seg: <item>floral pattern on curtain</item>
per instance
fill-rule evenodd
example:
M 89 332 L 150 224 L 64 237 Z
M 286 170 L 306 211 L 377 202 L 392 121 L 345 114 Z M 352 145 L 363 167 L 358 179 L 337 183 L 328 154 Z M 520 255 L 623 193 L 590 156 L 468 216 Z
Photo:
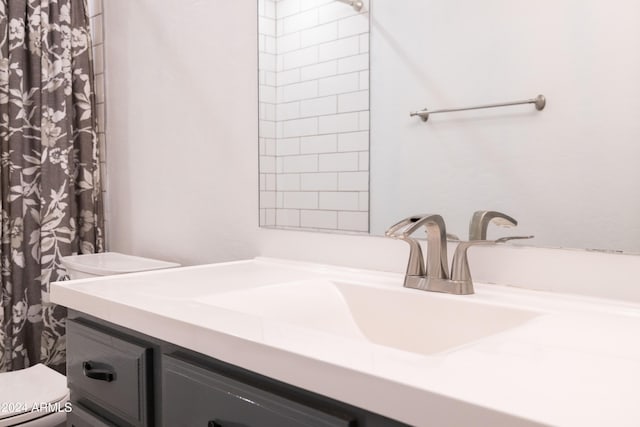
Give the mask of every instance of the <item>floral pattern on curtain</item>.
M 75 253 L 103 252 L 103 221 L 90 38 L 86 0 L 0 0 L 0 132 L 1 154 L 0 195 L 1 205 L 0 274 L 0 371 L 17 370 L 39 362 L 64 371 L 65 355 L 65 308 L 48 303 L 49 283 L 67 278 L 60 258 Z

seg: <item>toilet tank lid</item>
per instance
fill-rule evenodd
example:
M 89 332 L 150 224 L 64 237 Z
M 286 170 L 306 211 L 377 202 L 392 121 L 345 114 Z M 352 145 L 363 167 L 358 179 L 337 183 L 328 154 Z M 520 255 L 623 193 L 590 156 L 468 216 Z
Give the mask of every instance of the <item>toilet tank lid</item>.
M 104 253 L 77 255 L 63 257 L 62 261 L 66 268 L 91 274 L 100 275 L 106 275 L 119 274 L 152 270 L 179 267 L 181 264 L 153 259 L 140 257 L 113 252 L 105 252 Z
M 65 376 L 42 364 L 38 364 L 28 368 L 16 371 L 0 373 L 0 402 L 5 402 L 0 407 L 0 420 L 18 415 L 26 412 L 30 412 L 34 405 L 38 407 L 51 403 L 62 401 L 67 396 L 68 392 Z

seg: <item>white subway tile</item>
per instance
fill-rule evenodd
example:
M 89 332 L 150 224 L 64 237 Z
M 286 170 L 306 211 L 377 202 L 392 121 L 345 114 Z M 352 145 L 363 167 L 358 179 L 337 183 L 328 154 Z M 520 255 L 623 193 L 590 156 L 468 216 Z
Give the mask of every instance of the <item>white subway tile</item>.
M 259 98 L 261 102 L 275 104 L 276 102 L 276 88 L 272 86 L 263 85 L 259 85 Z
M 258 18 L 258 33 L 269 36 L 274 37 L 276 36 L 276 20 L 272 19 L 263 16 Z
M 291 155 L 295 155 L 300 154 L 300 142 L 299 138 L 282 138 L 277 140 L 276 147 L 276 154 L 279 156 Z
M 324 77 L 333 76 L 337 74 L 337 68 L 338 64 L 336 60 L 330 61 L 307 66 L 300 69 L 300 76 L 301 80 L 307 80 L 316 79 Z
M 359 115 L 359 129 L 362 130 L 369 130 L 370 122 L 370 118 L 369 111 L 363 111 L 358 113 Z
M 284 33 L 289 33 L 298 31 L 318 25 L 319 21 L 319 16 L 318 9 L 313 9 L 303 12 L 284 18 L 284 28 L 283 26 Z
M 275 157 L 276 161 L 276 173 L 283 173 L 285 172 L 284 167 L 284 158 L 280 157 Z
M 357 71 L 368 70 L 369 66 L 369 54 L 360 54 L 358 55 L 342 58 L 338 60 L 338 72 L 341 74 Z
M 306 173 L 300 174 L 301 182 L 301 190 L 306 191 L 337 191 L 338 187 L 338 174 L 334 172 L 327 172 L 323 173 Z
M 323 135 L 303 137 L 300 140 L 300 149 L 302 154 L 319 153 L 335 153 L 337 150 L 337 142 L 338 136 L 335 134 L 326 134 L 328 135 Z
M 284 59 L 282 55 L 278 55 L 276 59 L 276 71 L 280 72 L 284 70 Z
M 354 92 L 353 93 L 338 95 L 338 112 L 345 112 L 358 111 L 369 110 L 369 90 Z
M 300 80 L 300 69 L 292 69 L 290 70 L 286 70 L 276 73 L 276 82 L 278 86 L 283 86 L 299 82 Z
M 94 16 L 102 13 L 103 11 L 103 1 L 101 0 L 89 0 L 88 3 L 88 12 L 89 16 Z
M 276 38 L 271 36 L 266 36 L 265 34 L 264 39 L 264 52 L 273 54 L 277 54 L 277 47 Z
M 359 73 L 353 73 L 347 74 L 324 78 L 319 80 L 319 96 L 338 94 L 351 92 L 359 90 L 360 82 L 359 77 Z
M 364 152 L 360 152 L 358 153 L 359 157 L 359 170 L 364 171 L 369 170 L 369 161 L 370 163 L 369 157 L 369 153 L 370 152 L 366 151 Z
M 318 155 L 301 155 L 299 156 L 295 156 L 279 157 L 278 160 L 282 160 L 282 172 L 287 173 L 293 173 L 316 172 L 318 171 Z
M 291 120 L 283 122 L 283 137 L 287 138 L 299 136 L 318 135 L 318 118 L 308 118 L 306 119 L 301 119 Z
M 266 1 L 263 7 L 262 14 L 263 16 L 274 19 L 276 18 L 276 11 L 275 2 L 273 1 Z
M 303 0 L 301 4 L 301 10 L 306 10 L 310 9 L 317 8 L 322 5 L 324 5 L 336 1 L 334 0 Z
M 303 99 L 314 98 L 318 96 L 318 81 L 310 81 L 308 82 L 297 83 L 289 85 L 283 87 L 282 98 L 278 101 L 283 102 L 289 102 Z
M 282 192 L 291 191 L 300 191 L 300 174 L 277 174 L 277 190 Z
M 265 221 L 265 225 L 270 226 L 275 226 L 276 209 L 265 209 L 265 217 L 266 215 Z
M 276 167 L 275 169 L 276 164 L 275 157 L 269 156 L 260 156 L 259 160 L 260 166 L 260 171 L 263 173 L 275 173 L 276 171 Z
M 338 26 L 337 22 L 330 23 L 304 30 L 300 32 L 300 42 L 302 47 L 309 46 L 336 40 L 338 36 Z
M 283 127 L 284 129 L 283 121 L 277 121 L 276 124 L 276 139 L 281 138 L 285 135 L 284 134 Z
M 93 55 L 94 63 L 93 61 L 94 69 L 94 74 L 104 73 L 105 68 L 104 67 L 104 53 L 103 44 L 92 47 Z
M 276 174 L 265 174 L 266 182 L 266 190 L 269 191 L 275 191 L 276 189 Z
M 259 223 L 260 227 L 263 227 L 269 225 L 267 224 L 266 223 L 266 209 L 259 209 Z
M 274 104 L 260 103 L 259 106 L 259 116 L 260 120 L 272 121 L 275 122 L 276 120 L 276 115 L 275 113 L 276 109 L 276 105 Z
M 338 21 L 338 32 L 340 38 L 369 32 L 369 14 L 359 14 L 354 16 L 342 19 Z
M 265 138 L 274 138 L 276 137 L 276 133 L 275 128 L 276 122 L 272 121 L 260 120 L 259 123 L 259 135 Z
M 260 206 L 264 208 L 274 208 L 276 207 L 276 203 L 275 192 L 271 191 L 263 191 L 261 192 L 260 193 Z
M 301 8 L 301 1 L 304 2 L 304 0 L 281 0 L 277 2 L 277 15 L 280 19 L 300 12 Z
M 275 225 L 282 227 L 300 227 L 300 211 L 295 209 L 277 209 L 276 212 Z
M 361 72 L 360 73 L 360 90 L 369 89 L 369 71 L 363 71 Z
M 96 109 L 97 129 L 98 133 L 103 133 L 106 131 L 105 120 L 105 104 L 103 103 L 98 103 L 100 104 L 96 104 Z
M 318 128 L 319 134 L 333 133 L 350 132 L 359 130 L 359 113 L 345 113 L 335 115 L 321 116 L 318 118 L 319 122 L 319 126 Z
M 360 192 L 359 195 L 359 210 L 362 211 L 369 211 L 369 193 L 370 192 L 366 191 L 364 192 Z
M 300 104 L 299 100 L 294 102 L 278 104 L 276 107 L 277 115 L 276 113 L 277 120 L 281 121 L 286 120 L 295 119 L 300 117 Z
M 324 5 L 318 8 L 319 14 L 319 22 L 322 23 L 333 21 L 350 16 L 357 14 L 357 13 L 354 9 L 343 4 L 337 1 Z
M 302 117 L 317 116 L 337 113 L 337 104 L 338 104 L 336 96 L 330 96 L 328 97 L 317 98 L 301 101 L 300 102 L 300 116 Z
M 310 47 L 282 54 L 277 57 L 283 57 L 283 65 L 284 69 L 296 68 L 317 63 L 318 61 L 318 48 L 319 47 L 315 46 Z
M 259 54 L 259 65 L 261 70 L 272 71 L 276 70 L 276 55 L 268 53 L 262 52 L 260 53 Z
M 92 45 L 95 45 L 103 43 L 103 15 L 99 15 L 94 17 L 90 19 L 90 23 L 91 37 Z
M 328 229 L 336 229 L 338 222 L 337 216 L 337 212 L 333 211 L 304 210 L 302 209 L 300 219 L 300 223 L 301 227 L 313 228 Z
M 277 73 L 274 71 L 266 71 L 265 69 L 264 74 L 264 84 L 265 84 L 269 86 L 277 86 L 277 78 L 276 80 Z
M 265 147 L 265 155 L 270 156 L 275 156 L 276 152 L 276 139 L 266 138 L 264 139 Z
M 319 208 L 326 210 L 351 211 L 357 211 L 359 206 L 359 192 L 319 192 Z
M 369 228 L 369 220 L 367 212 L 338 212 L 338 228 L 341 230 L 354 231 L 367 232 Z
M 296 32 L 283 36 L 277 38 L 277 53 L 281 54 L 300 49 L 301 45 L 301 40 L 300 33 Z
M 321 62 L 359 54 L 360 47 L 359 36 L 349 37 L 350 38 L 340 39 L 335 41 L 322 44 L 319 47 L 319 61 Z
M 284 207 L 288 209 L 318 209 L 318 192 L 284 192 Z
M 318 171 L 323 172 L 335 171 L 339 172 L 346 171 L 358 171 L 358 153 L 336 153 L 332 154 L 320 154 L 318 157 L 319 162 L 318 167 Z
M 276 32 L 275 34 L 276 36 L 281 35 L 279 36 L 284 35 L 284 19 L 277 19 L 276 22 Z
M 359 132 L 354 132 L 344 133 L 338 134 L 338 151 L 342 152 L 353 151 L 365 151 L 369 149 L 369 132 L 365 131 L 361 131 Z
M 369 187 L 369 172 L 342 172 L 338 174 L 338 191 L 367 191 Z
M 95 77 L 95 88 L 96 102 L 99 103 L 104 103 L 105 101 L 105 87 L 104 74 L 96 74 Z
M 370 40 L 370 36 L 367 32 L 367 34 L 363 34 L 359 36 L 360 40 L 360 53 L 365 53 L 369 52 L 370 48 L 369 47 Z
M 284 206 L 284 197 L 283 192 L 276 191 L 276 208 L 283 208 Z
M 265 140 L 264 138 L 259 137 L 259 155 L 261 156 L 265 155 L 266 151 Z

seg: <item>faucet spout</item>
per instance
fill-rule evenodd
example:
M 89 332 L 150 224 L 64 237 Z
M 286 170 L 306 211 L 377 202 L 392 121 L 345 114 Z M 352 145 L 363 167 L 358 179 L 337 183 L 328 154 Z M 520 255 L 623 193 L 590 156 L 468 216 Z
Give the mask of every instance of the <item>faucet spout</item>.
M 437 214 L 427 214 L 422 217 L 404 231 L 404 236 L 407 237 L 413 234 L 421 227 L 425 227 L 427 235 L 427 251 L 426 276 L 441 279 L 449 279 L 447 252 L 447 235 L 445 223 L 443 217 Z

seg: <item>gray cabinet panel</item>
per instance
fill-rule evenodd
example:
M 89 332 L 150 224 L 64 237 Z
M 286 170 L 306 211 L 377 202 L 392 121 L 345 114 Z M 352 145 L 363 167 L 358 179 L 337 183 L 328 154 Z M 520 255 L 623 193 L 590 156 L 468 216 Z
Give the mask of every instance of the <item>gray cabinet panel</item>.
M 91 412 L 76 404 L 73 406 L 73 410 L 67 415 L 67 427 L 117 427 L 116 425 L 108 422 L 91 413 Z
M 88 327 L 70 319 L 67 324 L 67 374 L 69 387 L 72 391 L 81 395 L 134 426 L 146 426 L 149 422 L 149 413 L 147 405 L 149 372 L 148 349 Z
M 293 427 L 298 426 L 321 427 L 352 427 L 351 418 L 326 413 L 243 383 L 172 357 L 162 355 L 163 373 L 162 377 L 163 405 L 163 424 L 168 427 Z

